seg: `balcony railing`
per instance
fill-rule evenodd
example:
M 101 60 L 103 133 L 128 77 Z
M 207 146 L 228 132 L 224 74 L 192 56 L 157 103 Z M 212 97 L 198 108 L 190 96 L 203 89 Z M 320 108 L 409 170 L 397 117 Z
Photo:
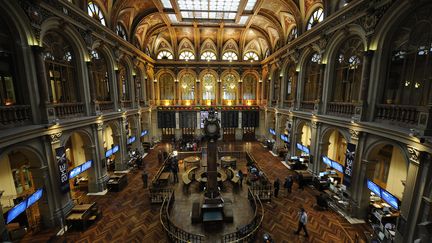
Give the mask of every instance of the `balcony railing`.
M 32 118 L 31 107 L 28 105 L 14 105 L 12 106 L 0 106 L 0 126 L 17 125 L 22 125 L 30 122 Z
M 314 110 L 314 108 L 315 102 L 313 101 L 302 101 L 300 104 L 300 108 L 304 110 Z
M 122 100 L 121 102 L 121 106 L 124 108 L 132 108 L 132 101 L 128 100 Z
M 114 102 L 110 101 L 97 101 L 97 103 L 99 106 L 100 111 L 104 112 L 105 111 L 112 111 L 114 108 Z
M 329 102 L 327 105 L 327 113 L 329 114 L 336 115 L 340 115 L 350 117 L 355 114 L 355 105 L 354 103 L 336 102 Z
M 283 105 L 284 108 L 292 108 L 294 105 L 294 100 L 284 100 Z
M 397 123 L 414 124 L 418 124 L 420 112 L 424 109 L 426 112 L 426 108 L 416 106 L 398 105 L 382 104 L 378 104 L 375 115 L 376 119 L 381 120 Z
M 64 119 L 62 118 L 67 118 L 80 116 L 84 115 L 84 104 L 82 103 L 60 103 L 56 104 L 52 104 L 49 106 L 54 107 L 57 118 Z

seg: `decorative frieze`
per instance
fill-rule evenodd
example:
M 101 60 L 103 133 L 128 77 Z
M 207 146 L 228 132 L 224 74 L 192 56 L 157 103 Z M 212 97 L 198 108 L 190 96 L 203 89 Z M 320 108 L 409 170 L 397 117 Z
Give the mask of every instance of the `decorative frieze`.
M 62 132 L 57 132 L 59 133 L 50 134 L 49 137 L 50 135 L 50 140 L 51 144 L 59 143 L 60 141 L 61 135 L 62 137 Z

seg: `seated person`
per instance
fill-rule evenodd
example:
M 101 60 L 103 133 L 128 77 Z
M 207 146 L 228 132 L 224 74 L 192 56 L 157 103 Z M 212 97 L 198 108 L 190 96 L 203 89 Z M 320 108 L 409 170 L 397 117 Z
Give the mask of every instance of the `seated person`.
M 324 194 L 320 193 L 321 194 L 316 197 L 317 203 L 318 206 L 325 209 L 328 209 L 328 203 L 327 198 Z

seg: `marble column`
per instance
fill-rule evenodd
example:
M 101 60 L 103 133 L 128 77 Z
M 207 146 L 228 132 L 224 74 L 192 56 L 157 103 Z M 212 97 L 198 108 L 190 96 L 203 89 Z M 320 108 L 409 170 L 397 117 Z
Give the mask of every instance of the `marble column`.
M 127 139 L 125 127 L 127 121 L 124 117 L 120 122 L 120 134 L 117 134 L 113 136 L 118 140 L 119 149 L 119 153 L 117 157 L 116 155 L 115 166 L 115 170 L 118 171 L 122 171 L 127 169 L 128 156 L 126 142 Z
M 94 190 L 98 192 L 104 191 L 106 188 L 106 182 L 109 180 L 108 175 L 105 156 L 104 139 L 103 132 L 104 124 L 102 123 L 98 123 L 93 126 L 92 131 L 95 138 L 96 138 L 95 143 L 95 148 L 94 150 L 95 154 L 93 164 L 94 169 L 95 167 L 96 173 L 96 177 L 95 186 Z M 90 186 L 89 189 L 90 191 Z
M 312 173 L 316 175 L 319 171 L 319 167 L 320 157 L 321 156 L 320 152 L 318 148 L 319 139 L 320 139 L 319 135 L 321 134 L 321 130 L 322 126 L 320 122 L 312 121 L 311 124 L 311 135 L 310 148 L 310 152 L 312 157 L 310 162 L 312 162 L 312 168 L 309 167 L 309 169 Z M 311 165 L 310 163 L 309 166 Z
M 240 105 L 244 104 L 243 103 L 243 82 L 239 82 L 238 100 L 237 104 Z
M 8 232 L 6 228 L 5 221 L 4 222 L 4 217 L 0 217 L 0 240 L 3 242 L 7 242 L 9 241 Z M 0 191 L 0 212 L 2 216 L 3 214 L 3 208 L 1 204 L 1 198 L 4 191 Z
M 358 204 L 361 197 L 361 191 L 365 184 L 364 183 L 365 178 L 361 178 L 361 173 L 362 167 L 361 169 L 363 158 L 363 154 L 364 146 L 366 143 L 367 134 L 354 130 L 350 130 L 350 143 L 357 145 L 355 151 L 355 156 L 352 168 L 351 185 L 348 189 L 349 193 L 350 191 L 351 199 L 354 204 Z

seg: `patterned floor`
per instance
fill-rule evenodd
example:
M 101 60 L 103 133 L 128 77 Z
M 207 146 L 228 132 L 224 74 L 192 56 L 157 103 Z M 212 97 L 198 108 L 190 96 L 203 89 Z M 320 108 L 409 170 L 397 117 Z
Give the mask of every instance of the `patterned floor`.
M 104 196 L 89 196 L 85 200 L 98 202 L 103 212 L 103 218 L 84 232 L 69 232 L 60 238 L 55 236 L 55 230 L 47 230 L 34 235 L 29 234 L 20 242 L 145 242 L 168 242 L 159 221 L 159 206 L 150 204 L 149 200 L 148 189 L 143 189 L 139 170 L 128 175 L 129 184 L 122 192 L 110 192 Z M 265 216 L 263 226 L 260 233 L 269 232 L 276 243 L 289 242 L 354 242 L 355 235 L 368 228 L 364 225 L 352 225 L 336 213 L 332 211 L 318 211 L 314 209 L 316 191 L 311 188 L 307 188 L 303 191 L 297 189 L 297 184 L 294 184 L 292 193 L 288 194 L 282 190 L 278 198 L 273 199 L 271 203 L 265 203 Z M 246 145 L 271 180 L 278 178 L 282 180 L 291 172 L 280 162 L 279 158 L 273 156 L 263 147 L 258 142 Z M 309 218 L 308 229 L 310 237 L 306 239 L 303 234 L 297 235 L 293 234 L 298 222 L 297 214 L 301 205 L 308 211 Z M 144 160 L 151 179 L 159 166 L 157 162 L 157 149 L 151 151 Z M 242 148 L 242 144 L 236 143 L 225 148 L 235 150 Z M 262 242 L 260 236 L 256 242 Z

